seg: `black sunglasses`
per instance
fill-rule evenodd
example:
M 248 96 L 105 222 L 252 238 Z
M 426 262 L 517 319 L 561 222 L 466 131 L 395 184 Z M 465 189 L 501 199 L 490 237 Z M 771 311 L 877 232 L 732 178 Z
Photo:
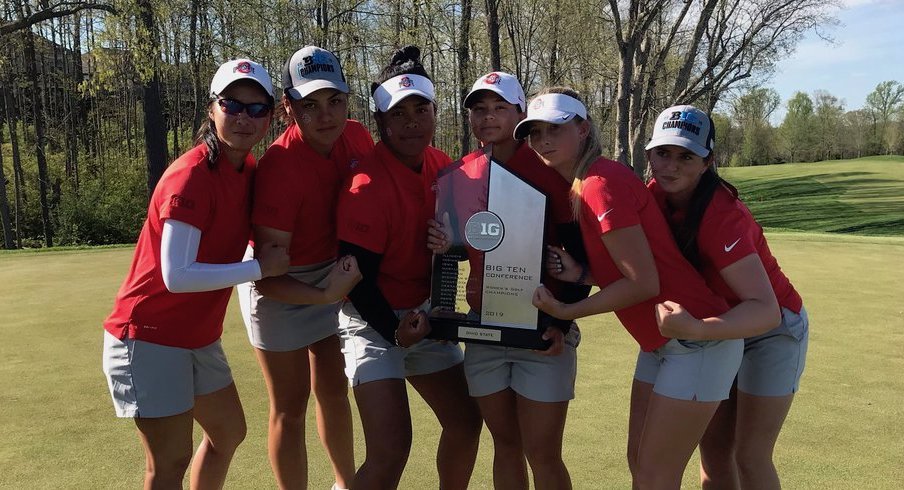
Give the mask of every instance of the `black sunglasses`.
M 272 105 L 265 103 L 244 103 L 233 99 L 219 98 L 217 100 L 218 104 L 224 112 L 230 115 L 238 115 L 243 112 L 247 112 L 248 116 L 252 118 L 262 118 L 268 116 L 271 112 L 273 108 Z

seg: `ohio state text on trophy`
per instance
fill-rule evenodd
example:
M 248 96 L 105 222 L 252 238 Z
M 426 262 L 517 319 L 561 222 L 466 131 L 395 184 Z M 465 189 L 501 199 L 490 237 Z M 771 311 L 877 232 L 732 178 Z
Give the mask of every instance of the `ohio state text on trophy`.
M 540 314 L 531 301 L 534 291 L 540 285 L 544 247 L 543 240 L 547 209 L 547 196 L 523 180 L 514 172 L 484 153 L 476 157 L 472 155 L 451 165 L 438 176 L 436 187 L 436 220 L 441 223 L 450 246 L 444 253 L 435 255 L 433 262 L 430 322 L 432 327 L 431 338 L 543 349 L 549 344 L 540 337 L 545 330 L 548 317 Z

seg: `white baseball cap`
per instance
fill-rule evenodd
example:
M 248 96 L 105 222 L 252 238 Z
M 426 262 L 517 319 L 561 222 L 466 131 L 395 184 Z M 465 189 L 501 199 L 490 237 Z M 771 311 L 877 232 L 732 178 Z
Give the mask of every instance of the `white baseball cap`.
M 431 102 L 435 102 L 435 93 L 434 86 L 430 79 L 421 75 L 411 74 L 403 74 L 389 79 L 378 86 L 372 95 L 373 109 L 378 112 L 386 112 L 401 101 L 406 98 L 413 95 L 421 96 Z
M 303 98 L 315 91 L 326 88 L 332 88 L 344 93 L 349 93 L 350 89 L 344 77 L 340 62 L 332 52 L 315 46 L 307 46 L 295 52 L 285 64 L 282 74 L 282 85 L 285 92 L 290 98 L 298 100 Z
M 526 98 L 522 87 L 517 78 L 513 75 L 503 72 L 492 72 L 479 78 L 473 85 L 471 90 L 465 98 L 463 104 L 464 108 L 468 108 L 475 103 L 480 91 L 485 90 L 495 93 L 509 103 L 518 106 L 522 112 L 526 111 Z
M 246 59 L 237 59 L 224 62 L 217 70 L 211 82 L 209 96 L 212 97 L 217 97 L 230 85 L 239 80 L 248 79 L 257 82 L 272 99 L 274 96 L 272 82 L 268 72 L 259 64 L 253 61 Z
M 674 145 L 686 148 L 702 158 L 708 157 L 714 147 L 715 133 L 711 118 L 703 111 L 691 105 L 677 105 L 664 110 L 657 118 L 653 130 L 652 138 L 644 149 L 650 150 L 656 147 L 666 145 Z
M 560 93 L 547 93 L 534 98 L 528 106 L 526 118 L 519 122 L 514 131 L 514 138 L 519 140 L 527 137 L 530 129 L 530 124 L 535 121 L 545 122 L 553 124 L 563 124 L 573 120 L 576 115 L 585 120 L 587 119 L 587 110 L 582 102 L 570 96 Z

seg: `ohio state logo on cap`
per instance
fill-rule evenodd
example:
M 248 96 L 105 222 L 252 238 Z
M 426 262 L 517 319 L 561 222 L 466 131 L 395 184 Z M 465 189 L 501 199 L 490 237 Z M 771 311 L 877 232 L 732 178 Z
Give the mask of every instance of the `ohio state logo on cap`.
M 485 77 L 484 82 L 487 84 L 499 84 L 501 80 L 501 77 L 496 73 L 491 73 Z
M 542 99 L 538 98 L 532 102 L 531 107 L 531 108 L 536 109 L 540 109 L 543 107 L 544 103 Z
M 402 88 L 408 88 L 412 86 L 413 86 L 413 82 L 409 77 L 405 76 L 400 79 L 399 83 L 399 87 Z
M 239 62 L 234 68 L 233 73 L 237 72 L 245 74 L 253 72 L 254 70 L 250 63 L 246 61 Z

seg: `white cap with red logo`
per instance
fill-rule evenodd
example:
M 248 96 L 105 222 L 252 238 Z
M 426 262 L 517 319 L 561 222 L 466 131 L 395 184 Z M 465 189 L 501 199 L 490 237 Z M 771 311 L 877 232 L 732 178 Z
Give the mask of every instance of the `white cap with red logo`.
M 237 81 L 247 79 L 257 82 L 272 99 L 274 96 L 272 82 L 269 74 L 261 65 L 253 61 L 246 59 L 237 59 L 225 62 L 217 70 L 211 82 L 209 95 L 212 97 L 218 97 L 228 86 Z
M 429 78 L 415 74 L 403 74 L 389 79 L 378 86 L 372 95 L 372 109 L 376 112 L 386 112 L 402 100 L 413 95 L 419 96 L 431 102 L 435 102 L 435 91 L 433 83 Z
M 587 120 L 587 111 L 585 105 L 580 101 L 568 95 L 560 93 L 547 93 L 536 97 L 532 100 L 528 108 L 527 117 L 518 123 L 514 131 L 514 139 L 523 139 L 527 137 L 532 123 L 538 121 L 557 125 L 566 123 L 577 117 Z
M 486 90 L 497 94 L 508 103 L 519 106 L 521 112 L 526 111 L 526 98 L 522 87 L 517 78 L 513 75 L 503 72 L 492 72 L 479 78 L 473 85 L 471 90 L 465 98 L 463 103 L 463 107 L 468 108 L 476 102 L 477 96 L 479 91 Z

